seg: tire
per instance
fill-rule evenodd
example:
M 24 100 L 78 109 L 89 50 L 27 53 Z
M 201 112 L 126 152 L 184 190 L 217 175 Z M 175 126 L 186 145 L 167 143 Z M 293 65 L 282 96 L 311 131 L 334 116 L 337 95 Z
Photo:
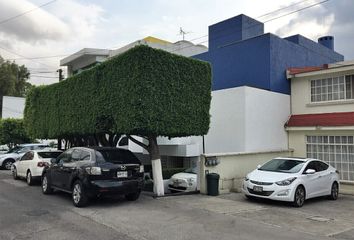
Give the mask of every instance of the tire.
M 331 193 L 329 197 L 330 200 L 337 200 L 338 198 L 339 191 L 339 187 L 337 182 L 333 182 L 331 189 Z
M 85 207 L 88 203 L 88 197 L 82 185 L 81 181 L 77 180 L 78 181 L 75 181 L 72 187 L 72 200 L 75 207 Z
M 293 206 L 296 207 L 302 207 L 304 204 L 306 197 L 306 192 L 304 187 L 302 186 L 298 186 L 295 191 L 294 196 Z
M 52 188 L 49 180 L 48 179 L 47 175 L 45 173 L 44 176 L 42 178 L 42 184 L 41 182 L 42 192 L 44 194 L 49 194 L 53 193 L 53 188 Z
M 13 177 L 14 180 L 18 180 L 19 179 L 17 174 L 17 170 L 15 166 L 12 173 Z
M 26 177 L 26 181 L 28 186 L 32 186 L 34 183 L 33 178 L 30 171 L 28 171 Z
M 141 191 L 137 191 L 139 192 L 132 193 L 125 195 L 125 198 L 129 201 L 135 201 L 139 198 L 140 194 Z
M 10 159 L 8 159 L 4 161 L 2 165 L 2 168 L 6 170 L 11 170 L 11 167 L 14 162 L 14 160 Z

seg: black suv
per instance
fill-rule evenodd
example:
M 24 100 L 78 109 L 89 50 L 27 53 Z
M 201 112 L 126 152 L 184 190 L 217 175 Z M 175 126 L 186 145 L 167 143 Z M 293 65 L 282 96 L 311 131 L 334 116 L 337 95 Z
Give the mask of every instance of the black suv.
M 143 166 L 136 156 L 128 150 L 116 148 L 100 147 L 89 148 L 85 147 L 75 147 L 66 151 L 51 161 L 52 164 L 44 169 L 42 176 L 42 193 L 47 194 L 52 193 L 54 189 L 64 191 L 72 194 L 72 200 L 74 205 L 78 207 L 82 207 L 86 205 L 89 199 L 95 197 L 106 194 L 120 194 L 125 195 L 126 199 L 132 201 L 138 199 L 143 185 L 143 175 L 144 170 Z

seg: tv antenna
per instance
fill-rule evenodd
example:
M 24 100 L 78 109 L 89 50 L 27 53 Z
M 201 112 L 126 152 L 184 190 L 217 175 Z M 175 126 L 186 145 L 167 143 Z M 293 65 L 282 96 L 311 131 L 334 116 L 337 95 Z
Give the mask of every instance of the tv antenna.
M 186 35 L 192 32 L 187 32 L 182 29 L 182 27 L 180 27 L 179 35 L 181 35 L 183 40 L 185 40 L 185 35 Z

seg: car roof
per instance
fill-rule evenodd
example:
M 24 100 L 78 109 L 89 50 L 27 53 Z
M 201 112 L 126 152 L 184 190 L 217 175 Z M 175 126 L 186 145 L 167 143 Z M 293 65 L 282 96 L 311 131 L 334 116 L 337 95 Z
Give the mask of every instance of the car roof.
M 123 148 L 111 147 L 107 147 L 95 146 L 91 146 L 89 147 L 74 147 L 71 149 L 81 149 L 85 150 L 83 149 L 90 150 L 98 150 L 96 151 L 103 150 L 114 150 L 129 151 L 129 150 Z
M 58 150 L 53 148 L 43 148 L 45 149 L 40 149 L 32 150 L 30 151 L 37 152 L 64 152 L 62 150 Z
M 284 159 L 288 160 L 301 161 L 305 162 L 313 159 L 309 158 L 299 157 L 277 157 L 274 159 Z
M 20 144 L 17 146 L 24 146 L 22 147 L 31 146 L 50 146 L 48 144 L 36 143 L 30 143 L 28 144 Z

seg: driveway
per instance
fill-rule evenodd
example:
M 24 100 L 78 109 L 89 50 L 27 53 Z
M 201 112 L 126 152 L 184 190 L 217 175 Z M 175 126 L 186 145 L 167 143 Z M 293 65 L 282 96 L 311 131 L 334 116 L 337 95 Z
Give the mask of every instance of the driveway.
M 51 196 L 41 194 L 40 186 L 28 187 L 25 182 L 12 180 L 9 172 L 0 171 L 0 239 L 136 239 L 167 240 L 194 239 L 198 240 L 217 239 L 260 239 L 264 240 L 285 239 L 354 239 L 354 197 L 341 195 L 338 201 L 331 201 L 320 199 L 307 202 L 303 208 L 297 209 L 284 204 L 269 202 L 249 202 L 240 194 L 233 193 L 216 197 L 212 197 L 201 195 L 190 195 L 174 197 L 167 197 L 155 199 L 147 195 L 142 195 L 140 199 L 135 202 L 128 202 L 121 198 L 104 198 L 93 202 L 88 208 L 79 209 L 72 206 L 69 194 L 57 193 Z

